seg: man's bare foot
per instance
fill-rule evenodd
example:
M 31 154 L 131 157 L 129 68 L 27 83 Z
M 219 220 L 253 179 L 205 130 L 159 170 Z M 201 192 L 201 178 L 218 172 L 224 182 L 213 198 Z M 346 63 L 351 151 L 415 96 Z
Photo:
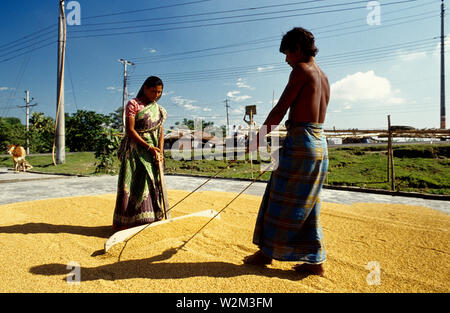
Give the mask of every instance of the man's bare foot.
M 260 265 L 262 266 L 267 265 L 272 263 L 272 259 L 269 257 L 265 256 L 261 250 L 258 250 L 257 252 L 252 255 L 245 257 L 243 261 L 245 264 L 254 265 Z
M 325 271 L 324 268 L 323 264 L 314 264 L 302 263 L 304 264 L 295 265 L 294 268 L 295 271 L 305 273 L 303 272 L 307 272 L 315 275 L 324 276 Z

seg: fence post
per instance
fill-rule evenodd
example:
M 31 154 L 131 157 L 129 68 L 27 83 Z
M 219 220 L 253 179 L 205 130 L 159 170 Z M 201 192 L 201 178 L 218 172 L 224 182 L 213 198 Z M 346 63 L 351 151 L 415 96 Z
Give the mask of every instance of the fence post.
M 387 153 L 387 182 L 390 182 L 390 148 L 391 144 L 390 127 L 390 117 L 388 114 L 388 136 Z
M 390 115 L 388 115 L 388 163 L 389 161 L 388 168 L 388 172 L 390 167 L 390 177 L 388 180 L 390 179 L 391 184 L 390 185 L 390 189 L 391 191 L 395 191 L 395 181 L 394 166 L 392 142 L 392 133 L 390 121 Z

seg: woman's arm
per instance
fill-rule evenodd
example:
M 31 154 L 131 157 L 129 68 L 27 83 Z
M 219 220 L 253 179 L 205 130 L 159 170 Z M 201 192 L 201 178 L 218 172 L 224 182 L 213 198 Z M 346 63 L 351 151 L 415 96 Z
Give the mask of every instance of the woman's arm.
M 159 159 L 160 150 L 159 148 L 150 146 L 139 134 L 135 129 L 135 120 L 134 116 L 127 116 L 126 131 L 127 136 L 141 146 L 150 151 L 153 155 Z
M 141 137 L 135 129 L 135 120 L 134 116 L 127 116 L 126 125 L 126 132 L 127 136 L 138 144 L 146 149 L 150 149 L 150 145 Z

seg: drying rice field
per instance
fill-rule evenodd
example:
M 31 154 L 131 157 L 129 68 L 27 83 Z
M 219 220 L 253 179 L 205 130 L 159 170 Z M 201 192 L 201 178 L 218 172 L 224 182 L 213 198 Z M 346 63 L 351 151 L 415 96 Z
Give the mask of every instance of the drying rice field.
M 446 293 L 450 291 L 449 259 L 450 218 L 447 214 L 422 207 L 399 205 L 362 203 L 351 205 L 323 203 L 321 217 L 327 252 L 325 277 L 301 275 L 291 269 L 295 263 L 277 261 L 265 268 L 244 265 L 241 260 L 258 249 L 252 243 L 252 234 L 261 197 L 243 195 L 231 204 L 224 212 L 184 246 L 185 242 L 209 220 L 204 217 L 192 217 L 146 229 L 126 243 L 120 243 L 104 254 L 104 244 L 113 233 L 111 226 L 116 195 L 106 195 L 53 199 L 1 205 L 0 232 L 0 256 L 2 263 L 0 274 L 0 293 L 44 292 L 69 293 L 88 292 L 101 293 L 105 292 L 188 293 L 325 293 L 334 292 L 390 293 L 405 292 Z M 236 194 L 219 192 L 198 192 L 185 200 L 172 211 L 172 218 L 208 209 L 220 211 Z M 186 191 L 168 190 L 169 202 L 174 203 L 186 195 Z M 73 281 L 70 275 L 74 275 L 79 280 Z

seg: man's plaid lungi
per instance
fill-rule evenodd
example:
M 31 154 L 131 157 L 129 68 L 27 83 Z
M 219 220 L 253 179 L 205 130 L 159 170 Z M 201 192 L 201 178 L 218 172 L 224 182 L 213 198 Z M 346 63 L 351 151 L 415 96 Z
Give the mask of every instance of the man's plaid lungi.
M 328 165 L 328 156 L 326 139 L 323 130 L 323 125 L 318 123 L 298 123 L 291 125 L 287 122 L 288 132 L 280 151 L 278 168 L 273 172 L 265 191 L 258 215 L 254 233 L 253 242 L 268 256 L 276 260 L 289 261 L 296 261 L 315 264 L 323 263 L 326 258 L 326 253 L 323 240 L 323 234 L 319 219 L 321 203 L 319 196 L 327 173 Z

